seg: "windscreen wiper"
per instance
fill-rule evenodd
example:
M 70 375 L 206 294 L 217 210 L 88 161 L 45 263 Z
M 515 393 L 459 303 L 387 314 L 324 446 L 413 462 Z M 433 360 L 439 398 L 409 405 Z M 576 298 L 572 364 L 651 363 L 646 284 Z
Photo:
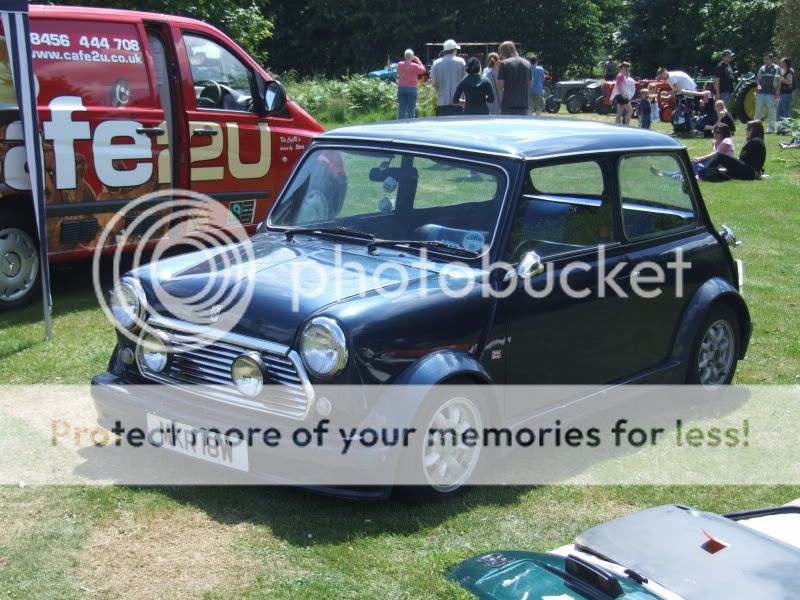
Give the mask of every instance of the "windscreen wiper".
M 457 245 L 435 240 L 400 240 L 374 239 L 367 244 L 368 251 L 371 252 L 377 248 L 382 246 L 386 247 L 397 246 L 407 246 L 413 248 L 432 248 L 436 250 L 444 250 L 460 254 L 469 257 L 476 257 L 481 256 L 479 252 L 467 249 Z
M 334 227 L 301 227 L 291 228 L 284 231 L 287 240 L 291 241 L 296 234 L 324 234 L 344 236 L 354 238 L 365 240 L 375 240 L 375 236 L 369 233 L 341 226 Z

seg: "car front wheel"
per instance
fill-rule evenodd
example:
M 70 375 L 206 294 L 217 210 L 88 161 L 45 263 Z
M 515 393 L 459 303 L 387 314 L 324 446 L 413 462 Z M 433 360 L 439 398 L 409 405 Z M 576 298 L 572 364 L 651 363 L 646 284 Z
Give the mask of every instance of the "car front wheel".
M 456 395 L 427 409 L 418 422 L 426 425 L 420 438 L 420 446 L 416 453 L 410 452 L 409 456 L 414 464 L 407 465 L 404 471 L 416 481 L 423 480 L 427 485 L 404 486 L 401 491 L 407 498 L 416 501 L 438 501 L 447 499 L 463 492 L 479 465 L 482 452 L 480 433 L 483 429 L 480 403 L 470 398 L 460 395 Z M 469 429 L 477 432 L 477 444 L 464 444 L 462 436 Z
M 727 306 L 719 305 L 712 308 L 701 327 L 693 350 L 687 382 L 711 387 L 731 383 L 738 362 L 740 333 L 738 320 L 733 310 Z

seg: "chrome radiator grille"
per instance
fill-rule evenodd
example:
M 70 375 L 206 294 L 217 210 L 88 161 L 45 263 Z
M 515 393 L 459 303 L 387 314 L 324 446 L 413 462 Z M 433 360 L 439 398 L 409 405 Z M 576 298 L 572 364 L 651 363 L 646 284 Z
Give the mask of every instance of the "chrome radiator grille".
M 215 399 L 295 419 L 302 419 L 307 415 L 313 399 L 313 390 L 309 383 L 299 356 L 286 347 L 254 338 L 228 334 L 219 339 L 210 331 L 163 319 L 149 321 L 149 326 L 168 334 L 174 352 L 169 366 L 165 372 L 153 373 L 140 364 L 139 369 L 145 377 L 159 382 L 182 386 L 186 389 Z M 236 357 L 254 350 L 258 352 L 266 368 L 264 392 L 257 398 L 249 398 L 241 395 L 233 384 L 231 376 L 231 367 Z M 194 386 L 205 386 L 195 390 Z

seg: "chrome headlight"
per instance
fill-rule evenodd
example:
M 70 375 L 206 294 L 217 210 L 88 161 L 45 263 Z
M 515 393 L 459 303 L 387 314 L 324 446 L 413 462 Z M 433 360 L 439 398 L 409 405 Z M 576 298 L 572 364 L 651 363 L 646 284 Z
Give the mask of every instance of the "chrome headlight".
M 170 343 L 169 338 L 165 333 L 158 331 L 153 331 L 147 333 L 141 337 L 137 345 L 137 359 L 140 367 L 156 373 L 160 373 L 166 370 L 170 362 Z
M 265 372 L 265 367 L 263 361 L 257 353 L 253 352 L 238 356 L 234 361 L 231 367 L 231 377 L 238 391 L 243 395 L 249 397 L 254 397 L 259 395 L 263 389 Z
M 124 280 L 112 290 L 109 300 L 109 305 L 112 315 L 115 320 L 122 328 L 130 330 L 136 329 L 140 326 L 144 316 L 145 308 L 145 295 L 139 283 L 134 280 Z
M 343 370 L 347 362 L 348 354 L 344 332 L 334 320 L 324 317 L 318 317 L 309 322 L 303 331 L 301 339 L 301 354 L 304 364 L 313 375 L 319 378 L 331 378 Z

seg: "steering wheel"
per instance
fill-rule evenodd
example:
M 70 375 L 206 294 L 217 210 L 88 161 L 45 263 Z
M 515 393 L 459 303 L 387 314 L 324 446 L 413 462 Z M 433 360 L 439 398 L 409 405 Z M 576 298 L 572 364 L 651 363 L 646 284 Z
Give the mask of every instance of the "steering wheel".
M 195 85 L 202 85 L 203 87 L 198 97 L 198 105 L 208 108 L 215 108 L 221 106 L 223 95 L 223 90 L 219 83 L 213 80 L 198 80 Z

